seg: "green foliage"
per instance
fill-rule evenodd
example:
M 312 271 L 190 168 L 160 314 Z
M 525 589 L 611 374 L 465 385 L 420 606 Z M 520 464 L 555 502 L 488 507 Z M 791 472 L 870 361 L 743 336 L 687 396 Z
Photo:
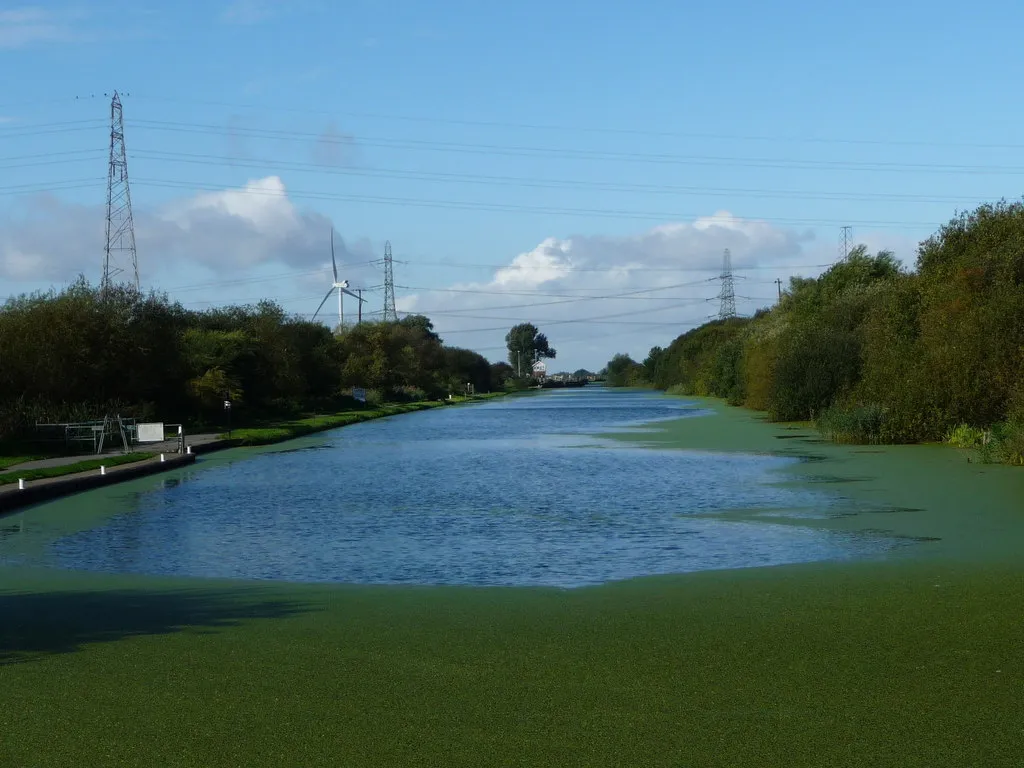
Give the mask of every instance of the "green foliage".
M 765 411 L 777 421 L 815 419 L 826 435 L 841 441 L 894 443 L 945 440 L 986 450 L 993 460 L 1024 464 L 1024 418 L 1012 418 L 1024 372 L 1024 204 L 1000 202 L 958 216 L 919 246 L 915 272 L 904 271 L 889 251 L 871 255 L 862 245 L 817 278 L 793 277 L 778 305 L 749 319 L 711 322 L 680 335 L 665 351 L 651 350 L 652 382 L 660 388 L 688 395 L 725 397 L 731 403 Z M 979 442 L 982 431 L 960 425 L 981 425 L 992 435 L 988 443 Z
M 126 287 L 115 287 L 104 296 L 82 278 L 62 292 L 37 293 L 10 299 L 0 309 L 0 437 L 31 438 L 36 422 L 85 421 L 111 414 L 205 427 L 224 424 L 223 399 L 233 400 L 232 418 L 237 426 L 271 417 L 292 417 L 306 410 L 335 410 L 343 404 L 351 386 L 377 391 L 381 400 L 434 398 L 465 393 L 467 383 L 482 393 L 498 387 L 488 360 L 469 350 L 445 347 L 426 316 L 409 316 L 396 323 L 364 323 L 335 335 L 325 326 L 289 316 L 272 301 L 192 312 L 156 293 L 145 295 Z
M 960 448 L 975 449 L 981 446 L 987 435 L 986 431 L 981 429 L 972 427 L 964 423 L 961 423 L 947 433 L 944 442 L 952 446 Z
M 886 415 L 885 410 L 876 403 L 866 405 L 842 406 L 832 406 L 825 409 L 816 420 L 816 426 L 823 436 L 838 443 L 859 444 L 879 444 L 884 440 Z
M 719 357 L 721 347 L 736 338 L 748 321 L 741 319 L 722 321 L 714 321 L 687 332 L 678 338 L 666 349 L 655 348 L 647 358 L 655 363 L 654 371 L 648 370 L 649 379 L 654 386 L 665 389 L 675 384 L 680 385 L 685 394 L 703 396 L 712 395 L 726 397 L 737 386 L 736 375 L 738 368 L 737 347 Z
M 524 378 L 531 376 L 533 364 L 544 358 L 555 359 L 557 350 L 551 348 L 546 335 L 540 332 L 533 323 L 522 323 L 511 328 L 505 339 L 508 352 L 508 359 L 517 376 Z
M 606 379 L 609 386 L 617 387 L 638 386 L 648 385 L 645 367 L 627 355 L 621 353 L 615 355 L 608 364 L 606 370 Z

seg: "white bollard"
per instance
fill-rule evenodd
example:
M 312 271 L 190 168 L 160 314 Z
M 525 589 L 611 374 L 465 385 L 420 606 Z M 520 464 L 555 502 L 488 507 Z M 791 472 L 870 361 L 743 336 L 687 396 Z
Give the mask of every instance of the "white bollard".
M 162 452 L 160 455 L 160 460 L 161 462 L 165 462 L 165 456 Z
M 25 488 L 25 481 L 23 478 L 19 478 L 18 482 L 18 486 L 19 490 L 24 490 Z
M 100 473 L 101 475 L 105 475 L 106 474 L 106 470 L 105 466 L 101 465 L 100 468 Z
M 192 453 L 192 449 L 191 451 L 192 446 L 188 444 L 186 452 L 187 454 L 191 454 Z

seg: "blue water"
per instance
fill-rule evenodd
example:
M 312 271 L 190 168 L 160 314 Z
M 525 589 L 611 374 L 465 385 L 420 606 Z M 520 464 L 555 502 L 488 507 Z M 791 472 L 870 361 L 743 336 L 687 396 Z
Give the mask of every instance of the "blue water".
M 775 471 L 796 459 L 640 448 L 596 437 L 599 432 L 671 418 L 717 418 L 678 400 L 651 393 L 614 391 L 596 388 L 547 392 L 466 407 L 440 409 L 352 426 L 237 460 L 202 459 L 194 468 L 154 482 L 95 527 L 58 538 L 47 546 L 41 560 L 55 567 L 109 572 L 354 583 L 583 586 L 646 575 L 871 556 L 891 546 L 885 539 L 767 522 L 726 520 L 699 514 L 734 509 L 804 509 L 831 506 L 836 500 L 825 491 L 780 486 Z

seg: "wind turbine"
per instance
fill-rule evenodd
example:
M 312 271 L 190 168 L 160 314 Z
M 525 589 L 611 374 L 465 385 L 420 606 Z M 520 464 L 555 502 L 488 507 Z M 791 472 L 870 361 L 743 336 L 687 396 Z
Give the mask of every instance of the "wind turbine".
M 348 289 L 349 284 L 348 280 L 339 280 L 337 266 L 335 258 L 333 234 L 334 231 L 332 227 L 331 236 L 331 252 L 333 276 L 333 283 L 321 303 L 318 307 L 312 318 L 314 320 L 319 312 L 330 297 L 333 292 L 337 291 L 338 307 L 339 327 L 343 327 L 343 294 L 347 294 L 357 299 L 361 302 L 365 300 Z

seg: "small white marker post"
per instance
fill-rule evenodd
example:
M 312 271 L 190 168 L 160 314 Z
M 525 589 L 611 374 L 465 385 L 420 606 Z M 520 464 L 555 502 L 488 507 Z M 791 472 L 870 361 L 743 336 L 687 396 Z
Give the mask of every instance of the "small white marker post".
M 19 490 L 24 490 L 25 488 L 25 481 L 23 478 L 19 478 L 18 482 L 18 486 Z
M 165 462 L 165 456 L 162 452 L 160 455 L 160 462 Z
M 106 474 L 106 470 L 105 466 L 101 465 L 100 468 L 100 473 L 101 475 L 105 475 Z
M 192 446 L 188 444 L 186 452 L 187 454 L 191 454 L 192 453 L 192 449 L 191 451 Z

